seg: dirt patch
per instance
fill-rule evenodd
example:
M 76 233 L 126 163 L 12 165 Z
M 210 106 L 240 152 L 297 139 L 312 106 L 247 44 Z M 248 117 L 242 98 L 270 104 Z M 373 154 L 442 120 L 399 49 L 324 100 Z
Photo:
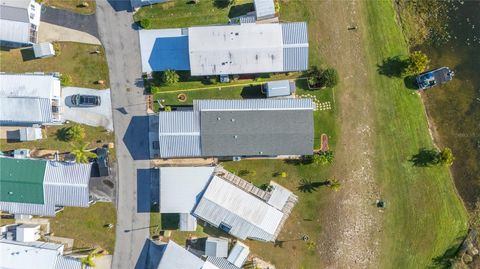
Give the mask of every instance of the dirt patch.
M 342 190 L 334 195 L 322 216 L 322 234 L 318 242 L 319 252 L 327 268 L 375 268 L 378 249 L 378 239 L 373 235 L 381 228 L 380 215 L 373 204 L 378 197 L 377 189 L 374 178 L 373 162 L 374 148 L 372 135 L 373 131 L 372 111 L 369 109 L 372 98 L 366 90 L 369 85 L 365 64 L 366 60 L 365 48 L 363 46 L 363 31 L 366 27 L 363 22 L 361 7 L 357 1 L 329 1 L 322 4 L 322 13 L 331 15 L 319 19 L 317 27 L 324 30 L 317 40 L 310 40 L 319 44 L 328 64 L 334 66 L 339 72 L 341 84 L 337 92 L 337 104 L 339 111 L 337 122 L 340 126 L 339 140 L 336 147 L 335 176 L 342 184 Z M 357 26 L 355 30 L 347 30 L 353 25 Z M 335 18 L 335 23 L 331 24 L 331 18 Z

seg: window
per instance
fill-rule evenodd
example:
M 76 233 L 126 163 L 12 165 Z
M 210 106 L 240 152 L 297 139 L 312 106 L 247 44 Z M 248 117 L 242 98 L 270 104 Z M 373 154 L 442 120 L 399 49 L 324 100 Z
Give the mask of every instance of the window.
M 224 231 L 228 233 L 229 233 L 232 227 L 231 226 L 226 224 L 222 222 L 221 224 L 220 222 L 219 228 Z

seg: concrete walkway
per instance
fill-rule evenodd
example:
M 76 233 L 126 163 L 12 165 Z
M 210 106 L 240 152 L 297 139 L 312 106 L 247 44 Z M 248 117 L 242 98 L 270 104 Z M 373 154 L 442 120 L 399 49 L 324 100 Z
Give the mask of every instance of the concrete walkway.
M 101 45 L 100 40 L 96 37 L 88 33 L 72 29 L 65 27 L 52 24 L 46 22 L 42 22 L 40 28 L 39 27 L 38 40 L 40 42 L 68 41 L 73 42 L 85 43 L 88 44 Z

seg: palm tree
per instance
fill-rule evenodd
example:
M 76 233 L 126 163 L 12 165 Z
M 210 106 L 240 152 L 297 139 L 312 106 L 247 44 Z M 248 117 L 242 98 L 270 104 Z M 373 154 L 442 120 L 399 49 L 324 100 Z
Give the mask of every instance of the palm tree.
M 71 152 L 75 157 L 76 162 L 81 163 L 88 163 L 90 158 L 96 158 L 97 156 L 96 154 L 86 149 L 88 148 L 89 143 L 85 143 L 83 144 L 73 144 L 73 149 Z
M 330 180 L 328 185 L 330 188 L 331 189 L 336 192 L 340 190 L 341 187 L 341 183 L 337 180 L 335 179 L 331 179 L 333 180 Z

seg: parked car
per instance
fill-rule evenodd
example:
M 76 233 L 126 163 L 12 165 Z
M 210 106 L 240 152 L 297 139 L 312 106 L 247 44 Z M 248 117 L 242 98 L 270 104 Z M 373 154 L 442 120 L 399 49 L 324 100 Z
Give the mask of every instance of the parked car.
M 100 106 L 101 104 L 101 98 L 98 96 L 90 95 L 86 95 L 76 94 L 78 95 L 74 95 L 71 97 L 71 101 L 73 106 L 82 107 L 89 107 Z
M 108 176 L 110 175 L 109 158 L 108 154 L 108 150 L 109 149 L 101 147 L 103 148 L 97 148 L 96 151 L 97 156 L 96 163 L 98 167 L 98 173 L 100 177 L 104 176 Z

